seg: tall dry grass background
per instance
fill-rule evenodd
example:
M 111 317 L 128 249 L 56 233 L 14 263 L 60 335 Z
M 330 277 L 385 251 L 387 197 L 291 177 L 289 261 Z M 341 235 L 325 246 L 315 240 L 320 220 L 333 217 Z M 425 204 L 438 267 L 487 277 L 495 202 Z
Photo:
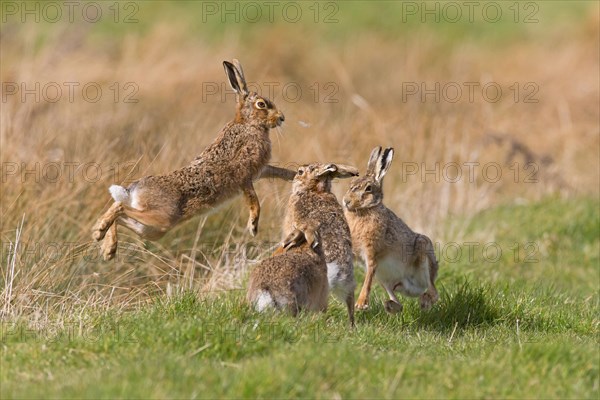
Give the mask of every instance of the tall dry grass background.
M 208 38 L 193 20 L 170 21 L 157 15 L 142 28 L 110 35 L 92 24 L 4 24 L 1 33 L 1 80 L 34 87 L 36 82 L 97 82 L 104 90 L 98 103 L 86 102 L 77 88 L 73 103 L 64 96 L 56 103 L 10 94 L 2 101 L 1 120 L 2 198 L 2 263 L 0 307 L 5 318 L 29 317 L 41 323 L 50 313 L 66 315 L 86 307 L 130 309 L 162 293 L 171 294 L 190 289 L 208 293 L 242 288 L 245 275 L 252 262 L 268 255 L 280 236 L 280 223 L 290 189 L 287 183 L 262 181 L 256 184 L 263 210 L 257 239 L 244 232 L 247 210 L 238 199 L 211 215 L 187 221 L 156 243 L 146 242 L 120 227 L 120 247 L 116 261 L 103 262 L 89 232 L 95 220 L 111 203 L 106 187 L 113 183 L 126 183 L 148 174 L 161 174 L 185 165 L 208 145 L 234 113 L 234 96 L 206 95 L 206 85 L 214 83 L 228 90 L 221 61 L 240 58 L 248 79 L 267 91 L 266 82 L 297 83 L 303 90 L 300 101 L 290 102 L 276 89 L 274 100 L 287 116 L 282 130 L 272 132 L 273 163 L 290 166 L 313 161 L 344 162 L 364 169 L 370 150 L 378 145 L 395 147 L 395 161 L 385 183 L 385 202 L 413 228 L 430 236 L 435 242 L 494 241 L 494 230 L 469 237 L 466 228 L 479 211 L 498 204 L 535 201 L 547 196 L 598 195 L 599 150 L 598 5 L 589 7 L 579 22 L 566 25 L 541 22 L 514 40 L 500 40 L 492 47 L 471 34 L 454 41 L 426 27 L 398 33 L 348 29 L 342 36 L 328 35 L 308 24 L 291 26 L 281 23 L 253 29 L 251 34 L 235 27 Z M 403 101 L 403 83 L 468 82 L 497 82 L 505 92 L 498 103 L 486 102 L 478 89 L 471 104 L 465 92 L 457 103 L 412 95 Z M 470 183 L 464 162 L 499 163 L 503 176 L 499 182 L 487 182 L 481 168 L 475 168 L 475 181 Z M 456 182 L 419 174 L 439 163 L 441 172 L 451 161 L 461 164 L 463 176 Z M 536 103 L 514 102 L 509 86 L 533 81 L 539 88 Z M 137 85 L 136 103 L 124 103 L 126 81 Z M 527 161 L 538 165 L 537 183 L 525 183 Z M 323 102 L 328 81 L 337 86 L 336 103 Z M 116 81 L 122 87 L 117 103 L 108 87 Z M 349 184 L 340 180 L 333 187 L 339 199 Z M 309 88 L 316 82 L 321 92 L 316 102 Z M 515 182 L 512 163 L 519 164 L 520 178 Z M 420 168 L 417 175 L 405 174 L 415 163 Z M 52 174 L 55 164 L 62 168 L 59 179 Z M 501 221 L 518 229 L 519 221 Z M 93 168 L 85 172 L 85 163 L 95 163 Z

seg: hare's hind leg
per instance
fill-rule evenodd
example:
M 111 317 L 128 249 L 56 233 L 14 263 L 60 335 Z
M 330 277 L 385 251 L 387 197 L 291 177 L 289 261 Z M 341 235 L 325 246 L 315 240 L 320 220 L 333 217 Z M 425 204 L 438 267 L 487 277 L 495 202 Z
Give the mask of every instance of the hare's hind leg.
M 426 310 L 431 308 L 433 304 L 439 300 L 439 295 L 434 283 L 434 274 L 430 273 L 430 279 L 429 286 L 426 292 L 420 296 L 420 303 L 421 309 Z
M 92 230 L 92 236 L 96 241 L 100 241 L 105 237 L 106 233 L 110 227 L 114 224 L 115 220 L 123 213 L 123 206 L 121 202 L 117 201 L 98 219 Z
M 377 268 L 377 262 L 374 256 L 369 253 L 366 257 L 366 264 L 367 272 L 357 301 L 355 307 L 359 310 L 363 310 L 368 309 L 369 305 L 369 297 L 372 285 L 373 279 L 375 275 Z
M 437 276 L 438 268 L 438 263 L 433 250 L 433 246 L 429 238 L 425 239 L 423 245 L 423 250 L 424 256 L 421 256 L 426 265 L 429 275 L 429 283 L 427 291 L 420 296 L 420 303 L 421 309 L 426 310 L 431 308 L 433 304 L 437 302 L 439 298 L 439 295 L 434 283 Z
M 106 262 L 112 259 L 116 253 L 117 249 L 118 242 L 117 233 L 117 224 L 115 221 L 109 228 L 106 233 L 103 241 L 101 246 L 103 258 Z
M 355 308 L 354 299 L 354 290 L 350 290 L 348 294 L 345 302 L 346 302 L 347 309 L 350 323 L 350 325 L 353 329 L 355 327 L 354 308 Z
M 242 189 L 246 203 L 249 209 L 250 214 L 247 226 L 249 231 L 252 236 L 255 236 L 257 233 L 260 214 L 260 206 L 258 198 L 256 193 L 251 182 L 244 187 Z
M 172 216 L 167 212 L 158 209 L 146 210 L 140 210 L 127 206 L 123 206 L 123 213 L 117 221 L 121 224 L 136 232 L 140 237 L 151 240 L 156 240 L 162 237 L 175 224 L 172 220 Z

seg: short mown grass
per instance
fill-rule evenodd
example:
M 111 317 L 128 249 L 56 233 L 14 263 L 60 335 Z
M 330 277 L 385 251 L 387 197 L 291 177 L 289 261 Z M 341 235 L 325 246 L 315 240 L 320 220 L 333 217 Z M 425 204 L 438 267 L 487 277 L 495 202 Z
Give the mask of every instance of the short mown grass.
M 257 314 L 245 304 L 242 290 L 208 296 L 190 292 L 170 298 L 156 298 L 152 304 L 125 311 L 87 309 L 45 321 L 42 328 L 36 328 L 34 318 L 3 323 L 1 339 L 1 398 L 104 398 L 127 397 L 143 398 L 292 397 L 346 398 L 517 398 L 597 398 L 599 393 L 598 308 L 598 261 L 599 241 L 597 200 L 559 200 L 555 198 L 528 205 L 499 207 L 482 213 L 470 227 L 473 237 L 499 219 L 518 219 L 520 228 L 504 229 L 496 224 L 497 243 L 531 241 L 536 243 L 548 236 L 556 237 L 557 246 L 540 245 L 539 262 L 525 265 L 510 255 L 491 265 L 463 258 L 454 263 L 442 263 L 439 276 L 440 302 L 429 312 L 421 312 L 415 300 L 406 300 L 402 315 L 387 315 L 382 307 L 383 292 L 377 287 L 370 310 L 358 314 L 356 330 L 349 329 L 342 305 L 333 301 L 326 315 L 304 315 L 297 319 L 281 315 Z

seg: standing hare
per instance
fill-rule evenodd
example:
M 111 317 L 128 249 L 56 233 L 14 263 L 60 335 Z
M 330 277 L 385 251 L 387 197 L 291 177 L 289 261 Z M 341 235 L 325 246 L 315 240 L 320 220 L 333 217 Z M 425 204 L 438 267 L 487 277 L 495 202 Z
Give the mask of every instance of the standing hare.
M 390 300 L 385 303 L 385 310 L 391 313 L 402 311 L 402 306 L 393 292 L 398 291 L 406 296 L 420 297 L 421 309 L 429 309 L 438 299 L 438 294 L 434 284 L 438 270 L 438 265 L 431 240 L 426 236 L 414 232 L 398 217 L 382 203 L 383 197 L 382 185 L 383 179 L 391 164 L 393 156 L 393 149 L 389 148 L 382 152 L 382 147 L 377 147 L 372 151 L 365 176 L 353 180 L 349 189 L 344 197 L 345 214 L 350 227 L 355 251 L 363 257 L 367 270 L 365 280 L 355 307 L 362 310 L 368 308 L 368 300 L 374 275 L 389 295 Z
M 117 250 L 117 236 L 116 223 L 123 225 L 144 238 L 154 240 L 159 238 L 176 225 L 196 215 L 207 212 L 242 192 L 250 212 L 248 228 L 253 237 L 257 232 L 260 210 L 259 202 L 252 181 L 260 177 L 278 177 L 286 179 L 285 170 L 267 165 L 271 155 L 270 129 L 282 124 L 284 116 L 271 101 L 248 90 L 241 65 L 236 59 L 232 63 L 223 61 L 224 68 L 233 89 L 236 93 L 237 105 L 235 119 L 224 126 L 215 141 L 188 165 L 165 175 L 144 177 L 125 187 L 113 184 L 109 190 L 115 202 L 98 220 L 93 229 L 93 238 L 98 241 L 105 239 L 102 248 L 105 260 L 111 259 Z
M 282 251 L 263 261 L 251 271 L 248 289 L 247 300 L 260 312 L 270 308 L 289 311 L 294 317 L 300 310 L 317 311 L 326 311 L 328 295 L 327 268 L 323 251 L 318 234 L 314 231 L 307 230 L 301 231 L 296 229 L 283 241 Z
M 355 285 L 351 234 L 342 209 L 335 196 L 331 191 L 331 181 L 335 178 L 346 178 L 359 175 L 355 168 L 336 164 L 321 164 L 317 163 L 300 167 L 297 172 L 292 185 L 292 193 L 289 200 L 283 230 L 286 235 L 293 231 L 298 226 L 319 226 L 318 233 L 321 238 L 327 266 L 327 275 L 330 292 L 341 301 L 347 305 L 348 314 L 351 325 L 354 326 L 354 293 Z

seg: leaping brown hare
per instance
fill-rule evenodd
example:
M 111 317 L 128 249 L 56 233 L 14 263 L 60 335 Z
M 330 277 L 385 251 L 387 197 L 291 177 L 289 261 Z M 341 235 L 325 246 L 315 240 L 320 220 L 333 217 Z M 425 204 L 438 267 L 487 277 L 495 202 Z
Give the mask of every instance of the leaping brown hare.
M 438 300 L 439 296 L 434 284 L 438 270 L 438 265 L 431 240 L 427 236 L 413 232 L 395 213 L 383 205 L 383 193 L 382 189 L 383 179 L 391 164 L 393 157 L 393 148 L 388 148 L 383 151 L 379 146 L 372 151 L 365 176 L 353 179 L 344 199 L 345 215 L 351 229 L 354 251 L 361 255 L 366 265 L 366 277 L 356 304 L 357 309 L 367 309 L 373 277 L 377 279 L 386 291 L 390 300 L 385 303 L 386 312 L 393 313 L 401 311 L 403 307 L 393 292 L 398 291 L 408 297 L 420 297 L 421 309 L 428 309 Z
M 300 166 L 293 180 L 292 187 L 292 193 L 289 199 L 283 227 L 283 231 L 286 236 L 300 226 L 318 226 L 318 233 L 321 239 L 327 265 L 327 276 L 329 287 L 329 292 L 346 305 L 351 326 L 354 326 L 354 292 L 355 286 L 351 233 L 345 218 L 343 209 L 336 197 L 331 191 L 331 181 L 336 178 L 347 178 L 359 175 L 356 168 L 339 164 L 327 164 L 316 163 Z
M 251 271 L 248 288 L 247 299 L 257 311 L 261 312 L 269 309 L 284 310 L 295 316 L 301 310 L 320 312 L 326 311 L 328 298 L 327 265 L 320 240 L 316 231 L 307 229 L 302 230 L 296 229 L 287 236 L 282 243 L 281 250 L 271 257 L 264 260 Z
M 156 240 L 176 225 L 196 215 L 205 213 L 242 192 L 250 213 L 247 226 L 253 236 L 257 233 L 260 211 L 259 201 L 252 182 L 259 177 L 278 177 L 291 180 L 293 176 L 286 176 L 286 170 L 267 165 L 271 155 L 270 129 L 281 125 L 285 117 L 269 99 L 249 91 L 240 62 L 234 59 L 232 63 L 224 61 L 223 65 L 230 84 L 236 94 L 237 105 L 235 119 L 224 126 L 216 139 L 188 165 L 165 175 L 144 177 L 132 183 L 127 187 L 112 185 L 109 190 L 115 202 L 97 221 L 93 229 L 93 238 L 98 241 L 104 239 L 102 250 L 105 261 L 114 257 L 117 247 L 117 223 L 132 230 L 145 239 Z

